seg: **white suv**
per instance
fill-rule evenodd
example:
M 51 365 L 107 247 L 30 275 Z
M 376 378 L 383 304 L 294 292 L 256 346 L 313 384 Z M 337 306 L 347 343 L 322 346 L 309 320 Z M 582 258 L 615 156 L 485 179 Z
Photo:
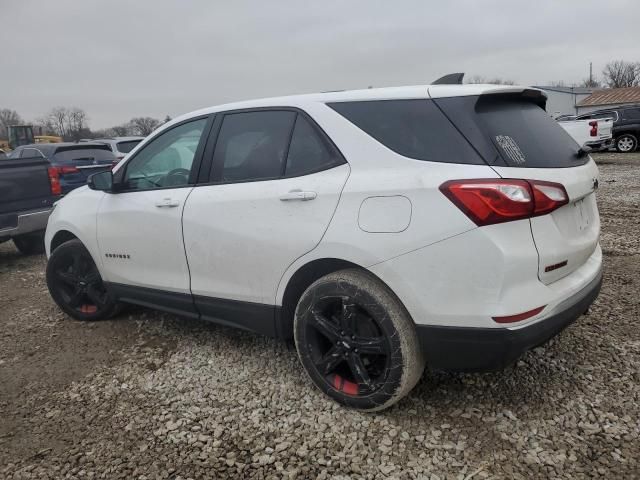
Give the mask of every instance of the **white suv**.
M 433 369 L 460 371 L 497 369 L 509 364 L 527 350 L 547 341 L 587 310 L 600 291 L 602 259 L 595 192 L 599 175 L 593 160 L 544 112 L 545 94 L 518 86 L 424 86 L 327 93 L 259 100 L 209 108 L 175 119 L 146 139 L 113 171 L 93 175 L 87 188 L 78 189 L 62 199 L 50 217 L 46 236 L 48 285 L 53 299 L 72 317 L 91 321 L 115 315 L 122 303 L 137 304 L 294 341 L 301 361 L 315 385 L 341 404 L 365 410 L 382 410 L 407 394 L 418 381 L 426 364 Z

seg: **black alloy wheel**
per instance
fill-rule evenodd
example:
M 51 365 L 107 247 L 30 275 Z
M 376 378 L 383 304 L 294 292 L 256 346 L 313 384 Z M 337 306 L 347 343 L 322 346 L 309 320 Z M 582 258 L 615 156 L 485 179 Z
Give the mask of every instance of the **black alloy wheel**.
M 65 312 L 76 319 L 85 320 L 96 320 L 110 317 L 118 311 L 118 305 L 109 294 L 103 283 L 99 272 L 89 252 L 79 240 L 71 240 L 58 247 L 52 254 L 47 265 L 47 283 L 51 296 Z
M 306 325 L 306 338 L 311 347 L 313 365 L 323 377 L 338 390 L 348 395 L 369 395 L 382 387 L 389 369 L 391 345 L 376 321 L 369 313 L 347 296 L 329 297 L 322 298 L 313 308 L 309 320 Z
M 308 287 L 299 300 L 294 319 L 294 336 L 299 357 L 310 378 L 320 390 L 343 405 L 362 410 L 373 411 L 385 409 L 405 396 L 417 383 L 424 368 L 424 362 L 413 322 L 404 307 L 390 289 L 369 272 L 357 269 L 348 269 L 326 275 Z

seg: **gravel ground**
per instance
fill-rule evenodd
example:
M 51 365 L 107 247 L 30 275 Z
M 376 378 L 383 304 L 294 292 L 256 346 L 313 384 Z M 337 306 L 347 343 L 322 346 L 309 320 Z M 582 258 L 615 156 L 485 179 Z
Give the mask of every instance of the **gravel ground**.
M 137 478 L 141 479 L 234 478 L 511 478 L 640 478 L 640 334 L 638 329 L 640 282 L 640 155 L 598 155 L 601 171 L 602 244 L 606 260 L 604 288 L 592 311 L 550 343 L 525 355 L 517 364 L 498 374 L 426 374 L 413 392 L 390 410 L 375 414 L 361 414 L 341 408 L 310 387 L 293 350 L 271 339 L 142 309 L 133 309 L 111 321 L 85 324 L 71 320 L 60 313 L 49 298 L 44 281 L 45 258 L 20 256 L 9 243 L 0 245 L 0 478 Z

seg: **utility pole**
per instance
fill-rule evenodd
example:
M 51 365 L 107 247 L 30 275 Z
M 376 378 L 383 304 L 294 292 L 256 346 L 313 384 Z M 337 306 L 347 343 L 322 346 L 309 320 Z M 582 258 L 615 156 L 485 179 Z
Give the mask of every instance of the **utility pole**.
M 592 86 L 593 84 L 593 77 L 592 62 L 590 62 L 590 66 L 589 81 L 589 85 Z

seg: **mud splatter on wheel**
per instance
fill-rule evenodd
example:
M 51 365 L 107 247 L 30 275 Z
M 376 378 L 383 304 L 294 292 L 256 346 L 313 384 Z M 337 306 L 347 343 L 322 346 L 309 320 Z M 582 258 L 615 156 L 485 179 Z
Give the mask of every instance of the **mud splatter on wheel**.
M 375 277 L 367 272 L 353 269 L 336 272 L 319 279 L 304 292 L 296 310 L 294 329 L 296 345 L 300 359 L 311 379 L 319 389 L 343 405 L 363 410 L 381 410 L 388 407 L 403 397 L 415 386 L 424 368 L 424 362 L 413 323 L 403 306 L 391 291 Z

